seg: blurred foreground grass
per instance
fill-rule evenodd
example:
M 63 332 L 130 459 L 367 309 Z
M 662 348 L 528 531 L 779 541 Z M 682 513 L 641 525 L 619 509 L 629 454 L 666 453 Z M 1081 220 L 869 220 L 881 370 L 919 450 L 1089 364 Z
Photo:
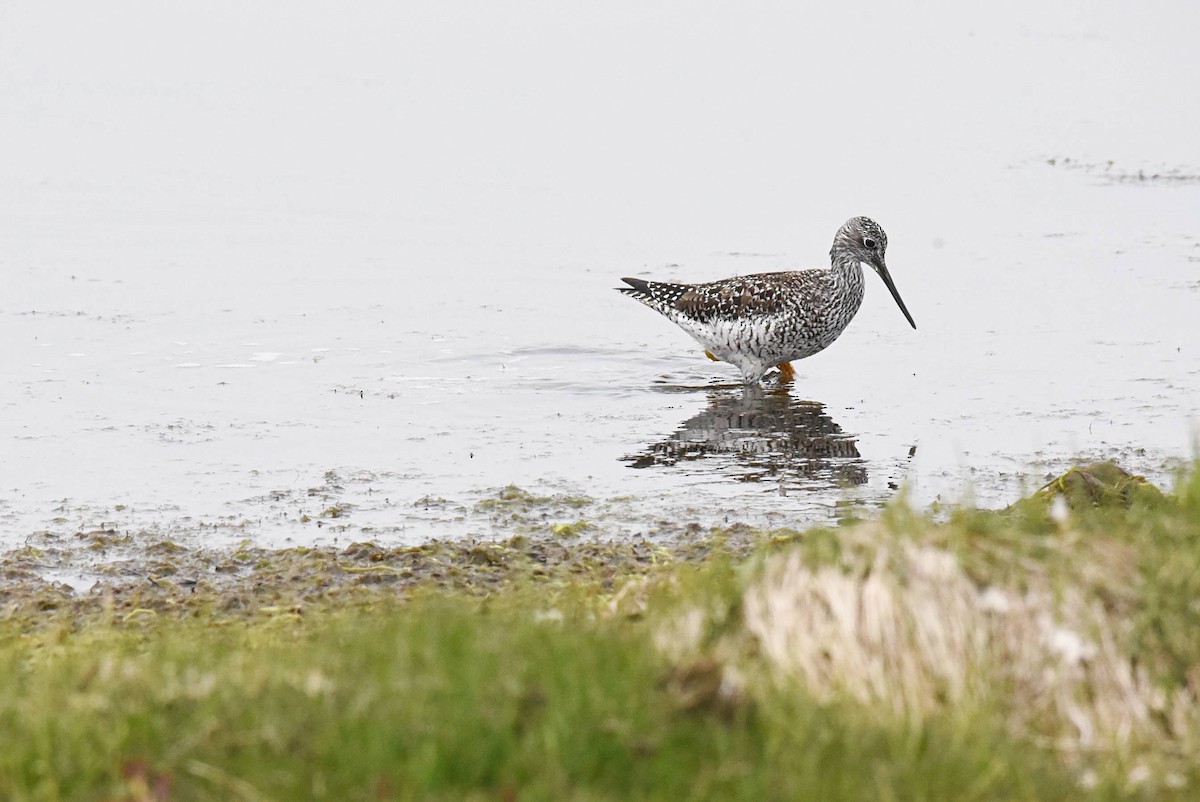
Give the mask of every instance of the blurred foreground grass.
M 218 586 L 158 581 L 77 599 L 44 592 L 5 596 L 0 635 L 0 797 L 19 800 L 90 799 L 482 799 L 963 800 L 1196 799 L 1200 792 L 1200 476 L 1197 465 L 1166 495 L 1108 465 L 1076 470 L 1004 511 L 961 510 L 940 521 L 897 502 L 875 519 L 828 530 L 755 532 L 751 548 L 719 531 L 684 548 L 531 542 L 394 550 L 359 543 L 337 554 L 303 549 L 241 555 L 251 567 Z

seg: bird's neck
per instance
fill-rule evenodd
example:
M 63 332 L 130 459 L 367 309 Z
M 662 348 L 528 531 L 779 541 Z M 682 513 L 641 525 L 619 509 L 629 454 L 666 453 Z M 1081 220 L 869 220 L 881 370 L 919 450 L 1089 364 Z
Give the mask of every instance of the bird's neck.
M 829 299 L 829 328 L 827 332 L 828 344 L 832 342 L 846 327 L 858 311 L 864 296 L 864 278 L 860 261 L 852 254 L 834 251 L 831 256 L 830 280 L 833 291 Z
M 852 254 L 834 250 L 831 254 L 831 276 L 836 284 L 850 294 L 861 298 L 864 290 L 864 278 L 860 260 Z

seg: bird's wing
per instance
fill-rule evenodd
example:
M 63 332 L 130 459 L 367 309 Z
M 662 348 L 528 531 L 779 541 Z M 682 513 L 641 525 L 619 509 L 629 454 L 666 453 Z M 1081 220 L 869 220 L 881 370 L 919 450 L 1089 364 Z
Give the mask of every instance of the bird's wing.
M 778 315 L 795 306 L 797 302 L 818 289 L 823 271 L 791 271 L 740 276 L 704 284 L 692 285 L 679 295 L 672 305 L 681 315 L 700 321 L 722 318 L 740 318 Z

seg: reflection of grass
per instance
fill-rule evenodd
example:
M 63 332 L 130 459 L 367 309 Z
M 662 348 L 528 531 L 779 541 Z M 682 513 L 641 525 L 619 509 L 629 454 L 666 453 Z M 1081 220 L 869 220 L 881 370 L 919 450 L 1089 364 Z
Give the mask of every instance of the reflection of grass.
M 875 520 L 834 528 L 766 533 L 748 557 L 717 540 L 677 547 L 526 540 L 395 549 L 356 543 L 342 551 L 245 549 L 215 564 L 226 579 L 187 591 L 165 580 L 100 599 L 8 598 L 0 636 L 0 795 L 8 799 L 309 799 L 1194 799 L 1200 791 L 1196 754 L 1200 731 L 1200 464 L 1166 497 L 1123 475 L 1092 468 L 1002 512 L 962 511 L 939 523 L 898 503 Z

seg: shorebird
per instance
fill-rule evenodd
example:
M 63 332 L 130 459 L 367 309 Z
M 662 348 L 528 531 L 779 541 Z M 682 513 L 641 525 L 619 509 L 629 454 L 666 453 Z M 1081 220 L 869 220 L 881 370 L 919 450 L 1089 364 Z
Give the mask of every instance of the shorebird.
M 848 219 L 836 233 L 830 253 L 830 267 L 739 276 L 702 284 L 685 284 L 622 278 L 630 286 L 617 289 L 669 318 L 701 344 L 710 360 L 729 362 L 741 371 L 745 384 L 756 384 L 772 366 L 779 369 L 782 381 L 790 381 L 796 372 L 790 362 L 814 355 L 829 346 L 840 336 L 860 307 L 864 294 L 863 262 L 880 276 L 913 329 L 917 328 L 891 278 L 885 262 L 887 235 L 875 221 L 861 216 Z

